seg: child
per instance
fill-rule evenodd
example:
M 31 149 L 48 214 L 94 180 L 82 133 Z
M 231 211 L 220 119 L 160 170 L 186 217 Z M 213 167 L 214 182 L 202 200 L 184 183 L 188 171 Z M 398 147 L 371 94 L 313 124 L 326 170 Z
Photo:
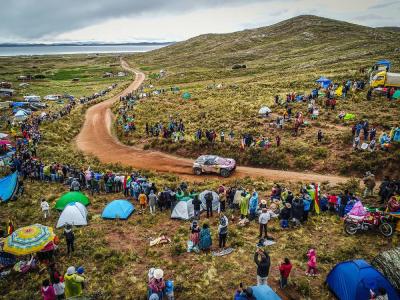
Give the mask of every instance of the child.
M 84 267 L 81 266 L 77 268 L 77 274 L 82 277 L 86 280 L 86 278 L 84 274 Z M 85 284 L 83 280 L 81 283 L 82 287 L 83 290 L 85 288 Z
M 306 275 L 311 276 L 316 276 L 317 271 L 317 267 L 316 252 L 314 249 L 310 249 L 307 254 L 308 260 L 307 264 L 308 268 L 307 267 Z
M 44 300 L 51 300 L 55 299 L 55 294 L 53 286 L 50 283 L 49 279 L 45 279 L 42 284 L 41 292 L 43 299 Z
M 283 289 L 286 285 L 287 287 L 288 278 L 290 274 L 292 268 L 292 264 L 291 264 L 289 259 L 287 258 L 285 258 L 283 262 L 281 264 L 279 268 L 280 272 L 280 288 Z
M 64 282 L 60 282 L 60 280 L 59 278 L 55 278 L 54 280 L 53 287 L 55 294 L 57 298 L 57 300 L 64 299 L 65 299 L 65 284 Z
M 169 280 L 167 281 L 166 282 L 165 294 L 166 294 L 168 300 L 172 300 L 176 299 L 174 297 L 174 293 L 173 289 L 174 291 L 173 281 Z
M 193 243 L 193 246 L 197 246 L 199 243 L 200 229 L 198 225 L 198 223 L 195 219 L 192 224 L 190 230 L 191 228 L 191 232 L 190 239 Z

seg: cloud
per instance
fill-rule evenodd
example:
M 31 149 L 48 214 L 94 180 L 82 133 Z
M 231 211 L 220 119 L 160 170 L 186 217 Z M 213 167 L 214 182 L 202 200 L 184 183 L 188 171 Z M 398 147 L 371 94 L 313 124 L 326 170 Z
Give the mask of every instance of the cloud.
M 392 0 L 336 0 L 332 1 L 320 0 L 1 0 L 2 6 L 0 13 L 0 42 L 42 42 L 87 41 L 119 42 L 156 40 L 161 41 L 181 40 L 205 33 L 222 33 L 270 25 L 301 14 L 312 14 L 324 17 L 357 23 L 368 26 L 399 26 L 398 10 L 395 5 L 400 2 Z M 375 11 L 371 11 L 372 7 L 377 7 Z
M 0 36 L 6 36 L 14 38 L 36 39 L 53 34 L 57 34 L 85 27 L 112 19 L 116 19 L 124 17 L 139 17 L 145 15 L 154 15 L 155 19 L 159 13 L 177 15 L 187 12 L 203 8 L 213 7 L 234 6 L 257 2 L 266 2 L 261 0 L 2 0 L 0 14 L 1 25 L 0 28 Z
M 399 1 L 392 1 L 390 2 L 382 1 L 378 4 L 376 4 L 368 7 L 368 10 L 373 10 L 386 8 L 388 7 L 396 4 L 399 5 L 400 3 Z

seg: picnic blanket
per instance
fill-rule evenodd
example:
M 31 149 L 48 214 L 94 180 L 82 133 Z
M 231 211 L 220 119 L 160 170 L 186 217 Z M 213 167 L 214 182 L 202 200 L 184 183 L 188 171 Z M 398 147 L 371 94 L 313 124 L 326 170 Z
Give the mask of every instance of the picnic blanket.
M 220 251 L 213 251 L 212 254 L 214 256 L 222 256 L 227 255 L 233 252 L 235 250 L 232 248 L 228 248 Z

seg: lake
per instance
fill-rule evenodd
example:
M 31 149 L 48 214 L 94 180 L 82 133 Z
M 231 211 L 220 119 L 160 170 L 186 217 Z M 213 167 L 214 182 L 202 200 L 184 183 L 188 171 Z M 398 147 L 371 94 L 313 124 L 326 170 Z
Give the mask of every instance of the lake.
M 48 55 L 71 54 L 80 54 L 103 53 L 126 53 L 145 52 L 157 49 L 166 46 L 165 44 L 163 45 L 46 45 L 24 46 L 0 46 L 0 56 L 15 56 L 38 55 Z

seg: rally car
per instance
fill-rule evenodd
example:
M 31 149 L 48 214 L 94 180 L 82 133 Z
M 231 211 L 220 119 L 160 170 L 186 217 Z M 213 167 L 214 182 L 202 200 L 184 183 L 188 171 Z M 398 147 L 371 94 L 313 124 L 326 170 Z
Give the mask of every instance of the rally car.
M 215 173 L 219 174 L 224 177 L 229 177 L 236 167 L 236 163 L 234 159 L 228 158 L 223 158 L 218 156 L 212 155 L 202 155 L 196 159 L 193 165 L 193 170 L 194 174 L 199 175 L 203 173 Z

